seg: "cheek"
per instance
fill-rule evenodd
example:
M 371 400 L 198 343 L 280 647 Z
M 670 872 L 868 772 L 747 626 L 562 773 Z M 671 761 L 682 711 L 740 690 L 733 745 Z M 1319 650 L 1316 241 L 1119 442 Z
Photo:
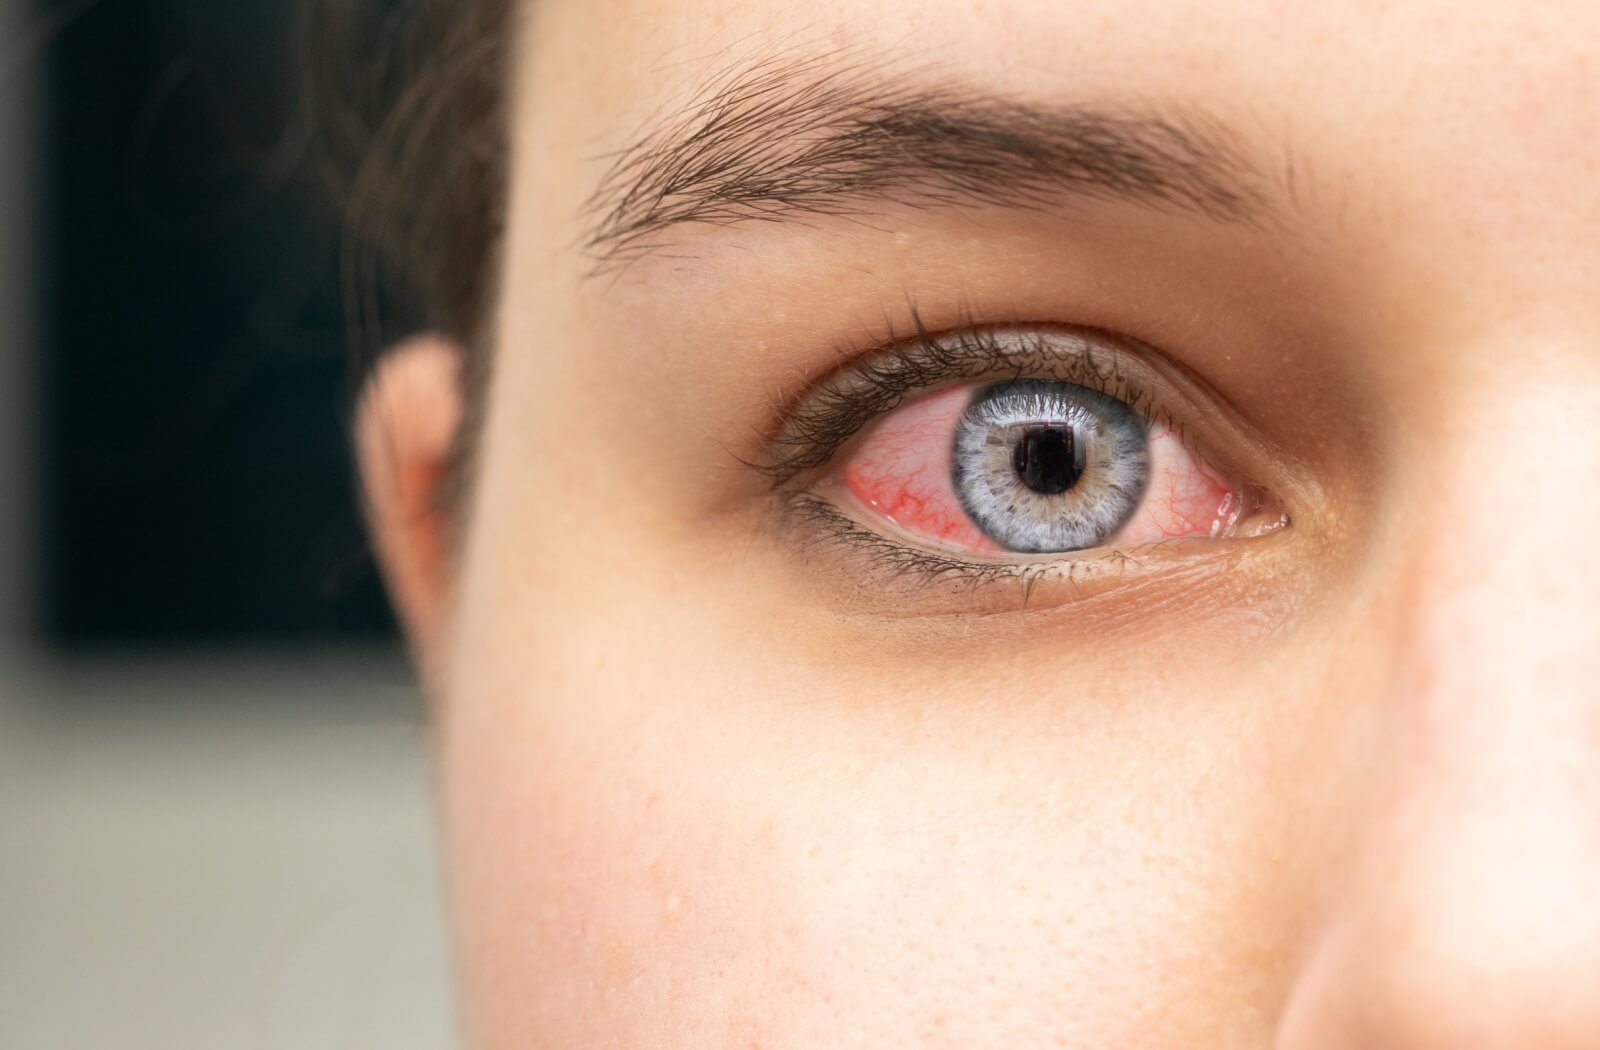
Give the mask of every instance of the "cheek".
M 1189 778 L 1129 777 L 1113 740 L 1075 719 L 1077 742 L 1034 726 L 980 727 L 961 717 L 954 694 L 938 697 L 951 725 L 913 730 L 894 715 L 818 716 L 818 695 L 798 713 L 759 703 L 681 719 L 670 695 L 650 695 L 626 725 L 584 726 L 578 717 L 480 727 L 451 754 L 454 875 L 463 969 L 477 1045 L 722 1047 L 959 1046 L 988 1050 L 1033 1045 L 1144 1047 L 1204 1044 L 1190 1026 L 1224 1025 L 1218 1015 L 1248 1018 L 1228 955 L 1262 953 L 1249 912 L 1229 906 L 1230 877 L 1180 819 Z M 636 680 L 572 706 L 592 710 L 618 694 L 645 697 L 649 688 Z M 1157 785 L 1145 796 L 1128 785 Z
M 535 522 L 484 548 L 462 603 L 440 741 L 463 998 L 475 1047 L 628 1046 L 666 1047 L 957 1046 L 987 1050 L 1040 1045 L 1150 1047 L 1265 1044 L 1267 1034 L 1243 1030 L 1263 1015 L 1253 966 L 1275 975 L 1284 956 L 1266 877 L 1285 878 L 1285 857 L 1315 856 L 1274 833 L 1242 841 L 1236 829 L 1271 827 L 1270 807 L 1305 812 L 1260 764 L 1288 750 L 1252 733 L 1250 713 L 1282 710 L 1240 686 L 1238 661 L 1195 655 L 1176 639 L 1129 668 L 1037 620 L 986 652 L 900 660 L 879 636 L 809 657 L 786 642 L 815 628 L 785 605 L 766 619 L 752 612 L 748 573 L 690 574 L 648 545 L 625 575 L 606 576 L 552 544 L 541 552 L 542 577 L 522 544 Z
M 773 854 L 771 819 L 751 785 L 760 782 L 723 734 L 687 723 L 661 690 L 692 692 L 686 682 L 674 682 L 672 656 L 655 655 L 656 681 L 607 682 L 574 669 L 575 654 L 592 649 L 581 635 L 543 668 L 568 670 L 562 695 L 519 696 L 507 704 L 475 697 L 457 706 L 500 709 L 492 725 L 470 711 L 455 718 L 445 762 L 452 887 L 463 998 L 474 1045 L 496 1050 L 535 1046 L 746 1046 L 792 982 L 790 974 L 820 966 L 796 932 L 802 927 L 787 902 L 801 899 Z M 651 697 L 617 722 L 620 698 Z M 720 1016 L 728 1026 L 726 1034 L 710 1028 Z
M 935 394 L 893 412 L 871 430 L 859 451 L 848 460 L 841 477 L 846 488 L 864 507 L 917 534 L 968 550 L 997 552 L 1002 549 L 973 524 L 962 508 L 952 486 L 953 435 L 958 420 L 973 395 L 968 387 Z

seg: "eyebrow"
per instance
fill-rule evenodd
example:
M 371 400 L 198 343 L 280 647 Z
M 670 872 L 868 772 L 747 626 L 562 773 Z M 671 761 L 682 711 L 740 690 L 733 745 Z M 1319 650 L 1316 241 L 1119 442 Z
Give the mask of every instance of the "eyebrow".
M 699 92 L 689 104 L 618 152 L 584 210 L 589 226 L 583 245 L 603 271 L 664 248 L 663 233 L 686 224 L 730 225 L 821 217 L 867 218 L 893 203 L 920 209 L 943 207 L 1044 208 L 1068 198 L 1127 201 L 1227 221 L 1248 221 L 1265 209 L 1262 180 L 1223 125 L 1200 114 L 1092 104 L 1045 105 L 1006 99 L 961 85 L 857 66 L 825 66 L 823 62 L 773 62 L 725 74 Z

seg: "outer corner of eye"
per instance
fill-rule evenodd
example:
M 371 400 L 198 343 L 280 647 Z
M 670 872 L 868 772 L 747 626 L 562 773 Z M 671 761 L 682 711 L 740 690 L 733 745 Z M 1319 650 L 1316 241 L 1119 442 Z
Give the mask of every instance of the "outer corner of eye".
M 837 479 L 866 514 L 879 516 L 914 540 L 973 555 L 1064 553 L 1108 546 L 1138 547 L 1169 540 L 1258 535 L 1264 518 L 1288 521 L 1262 498 L 1226 478 L 1189 445 L 1176 425 L 1150 422 L 1128 403 L 1099 390 L 1051 379 L 1023 379 L 988 385 L 966 385 L 930 393 L 891 411 L 871 426 L 843 463 Z

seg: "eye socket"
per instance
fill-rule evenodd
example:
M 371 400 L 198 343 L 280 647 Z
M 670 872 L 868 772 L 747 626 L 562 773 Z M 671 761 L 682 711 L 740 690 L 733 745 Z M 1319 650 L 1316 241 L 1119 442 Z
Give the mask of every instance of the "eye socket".
M 839 481 L 859 505 L 917 539 L 966 552 L 1045 554 L 1085 550 L 1113 543 L 1135 546 L 1163 540 L 1227 534 L 1237 524 L 1243 503 L 1240 492 L 1185 445 L 1172 425 L 1147 423 L 1127 402 L 1077 384 L 1048 380 L 1022 380 L 990 385 L 963 385 L 924 396 L 892 411 L 870 428 L 843 464 Z
M 1048 579 L 1079 580 L 1130 564 L 1128 559 L 1065 558 L 1068 553 L 1102 548 L 1119 555 L 1167 541 L 1263 536 L 1289 526 L 1288 514 L 1258 485 L 1213 462 L 1202 449 L 1217 446 L 1232 465 L 1265 466 L 1266 447 L 1246 422 L 1185 368 L 1139 341 L 1097 330 L 1059 326 L 976 327 L 935 335 L 918 325 L 917 339 L 846 363 L 790 407 L 759 469 L 773 480 L 788 523 L 801 528 L 802 551 L 823 539 L 844 555 L 861 555 L 850 572 L 884 570 L 881 580 L 1017 582 L 1026 601 Z M 1166 553 L 1181 558 L 1190 548 L 1173 546 Z

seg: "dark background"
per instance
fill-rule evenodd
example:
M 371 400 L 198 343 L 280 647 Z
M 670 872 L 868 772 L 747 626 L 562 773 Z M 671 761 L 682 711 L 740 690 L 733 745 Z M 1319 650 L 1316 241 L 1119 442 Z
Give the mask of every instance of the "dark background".
M 393 627 L 359 525 L 344 418 L 348 398 L 337 220 L 312 163 L 308 94 L 294 0 L 102 0 L 79 13 L 38 52 L 46 103 L 41 135 L 47 200 L 43 201 L 43 382 L 40 609 L 47 640 L 65 648 L 309 641 L 389 637 Z M 41 17 L 60 5 L 39 3 Z

